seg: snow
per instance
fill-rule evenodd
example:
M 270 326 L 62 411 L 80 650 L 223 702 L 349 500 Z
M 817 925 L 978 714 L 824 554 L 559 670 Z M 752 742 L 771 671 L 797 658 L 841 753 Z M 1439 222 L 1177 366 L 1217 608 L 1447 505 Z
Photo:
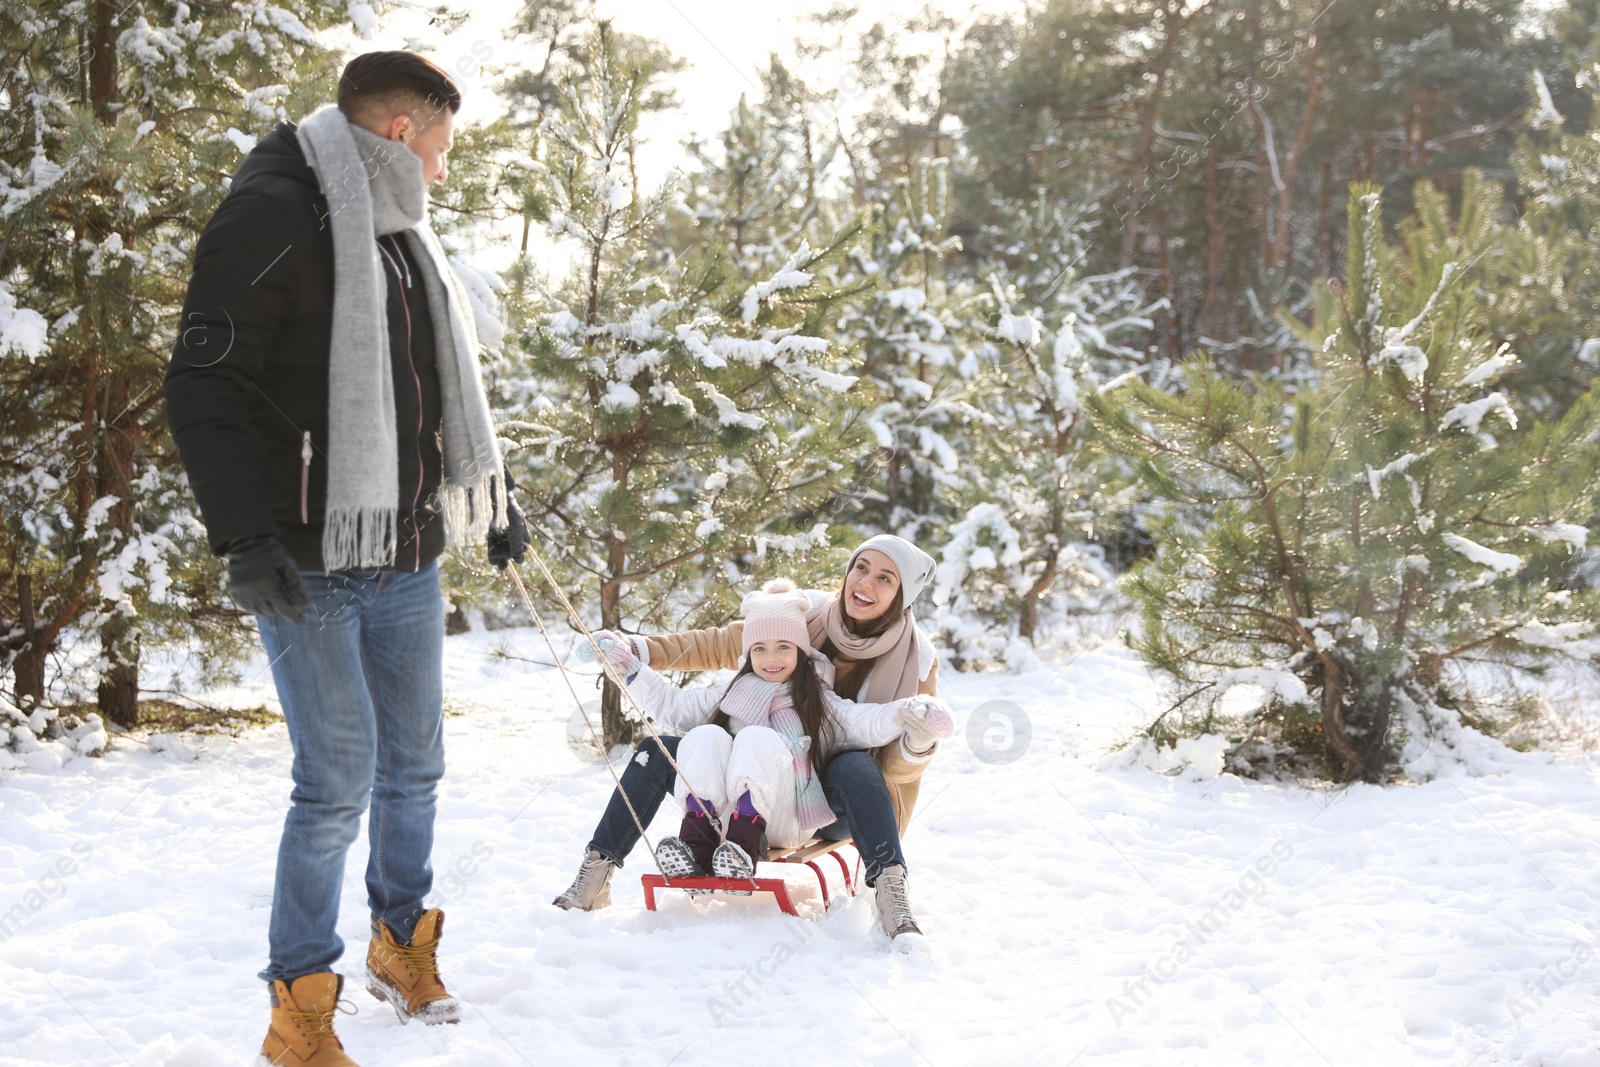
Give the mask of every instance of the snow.
M 563 337 L 575 337 L 583 328 L 583 322 L 575 315 L 566 309 L 547 314 L 546 319 L 547 328 L 552 332 Z
M 1543 129 L 1561 126 L 1564 120 L 1561 114 L 1556 108 L 1547 84 L 1541 72 L 1535 69 L 1533 73 L 1534 85 L 1539 108 L 1526 120 L 1533 129 Z
M 364 0 L 348 0 L 347 9 L 347 14 L 358 36 L 364 40 L 371 40 L 375 35 L 378 25 L 378 17 L 372 5 Z
M 45 353 L 48 343 L 49 326 L 46 319 L 38 312 L 30 309 L 17 307 L 8 285 L 0 281 L 0 357 L 13 354 L 23 355 L 32 363 Z
M 691 355 L 704 366 L 710 369 L 719 369 L 727 366 L 727 361 L 712 349 L 705 334 L 700 330 L 686 324 L 681 324 L 675 327 L 675 334 Z
M 801 245 L 789 258 L 773 277 L 768 280 L 751 285 L 742 298 L 741 311 L 743 321 L 747 323 L 754 322 L 759 313 L 760 305 L 768 300 L 774 294 L 783 290 L 803 288 L 811 282 L 813 275 L 797 268 L 799 263 L 811 257 L 812 253 L 807 243 L 802 241 Z
M 1452 262 L 1443 265 L 1439 282 L 1418 314 L 1411 320 L 1401 326 L 1385 330 L 1383 346 L 1374 358 L 1376 363 L 1390 363 L 1397 366 L 1409 381 L 1418 381 L 1426 371 L 1429 362 L 1425 352 L 1420 347 L 1407 343 L 1431 313 L 1439 298 L 1456 273 L 1457 264 Z M 1374 303 L 1370 313 L 1375 314 L 1380 306 Z
M 772 534 L 757 534 L 754 539 L 755 557 L 758 562 L 765 561 L 769 550 L 788 555 L 805 552 L 828 543 L 827 532 L 830 524 L 823 522 L 816 522 L 810 530 L 790 535 Z
M 1521 558 L 1515 555 L 1490 549 L 1465 537 L 1447 532 L 1440 535 L 1448 547 L 1496 573 L 1510 574 L 1520 570 L 1523 562 Z
M 1546 543 L 1564 541 L 1569 544 L 1574 551 L 1580 551 L 1586 548 L 1589 532 L 1587 528 L 1579 524 L 1560 522 L 1555 522 L 1548 525 L 1529 527 L 1529 532 Z
M 1131 370 L 1115 376 L 1099 386 L 1096 391 L 1098 395 L 1109 393 L 1138 378 L 1139 374 L 1138 370 Z
M 1476 401 L 1457 404 L 1447 412 L 1441 424 L 1442 431 L 1458 425 L 1469 433 L 1477 433 L 1484 418 L 1491 413 L 1497 413 L 1514 429 L 1517 425 L 1516 415 L 1505 395 L 1496 391 Z
M 668 891 L 657 914 L 644 910 L 638 876 L 650 867 L 641 849 L 613 881 L 614 906 L 591 914 L 559 912 L 548 901 L 568 883 L 612 785 L 606 767 L 582 762 L 566 743 L 571 698 L 554 671 L 493 658 L 496 642 L 521 655 L 547 657 L 533 630 L 447 638 L 447 773 L 440 798 L 433 898 L 448 914 L 442 970 L 468 1007 L 459 1027 L 403 1026 L 354 979 L 345 994 L 360 1011 L 336 1023 L 353 1059 L 386 1067 L 710 1063 L 926 1065 L 1038 1062 L 1098 1067 L 1324 1064 L 1576 1065 L 1595 1053 L 1600 981 L 1591 959 L 1599 931 L 1600 757 L 1503 754 L 1501 770 L 1401 788 L 1312 789 L 1244 781 L 1218 770 L 1219 740 L 1192 738 L 1166 776 L 1135 765 L 1096 770 L 1103 754 L 1154 716 L 1159 689 L 1130 654 L 1108 645 L 1026 674 L 940 675 L 958 725 L 929 768 L 907 844 L 913 905 L 929 938 L 921 951 L 890 953 L 873 935 L 871 898 L 841 899 L 824 915 L 809 871 L 789 872 L 804 919 L 787 918 L 761 897 L 696 905 Z M 123 737 L 100 759 L 0 772 L 0 978 L 13 1001 L 0 1022 L 4 1063 L 238 1067 L 251 1063 L 268 1015 L 261 982 L 274 860 L 289 790 L 289 742 L 281 725 L 157 752 Z M 339 928 L 348 945 L 340 969 L 357 974 L 367 937 L 364 834 L 350 852 Z M 243 706 L 271 699 L 258 661 L 250 683 L 206 697 Z M 650 829 L 654 840 L 677 826 L 670 803 Z M 986 746 L 1022 749 L 1012 762 L 985 762 Z
M 717 410 L 719 424 L 726 426 L 738 426 L 748 429 L 759 429 L 767 423 L 764 418 L 756 414 L 740 411 L 732 400 L 722 393 L 710 382 L 701 381 L 696 384 L 712 403 Z
M 1585 621 L 1576 621 L 1552 625 L 1537 621 L 1533 621 L 1518 628 L 1515 632 L 1516 638 L 1526 644 L 1581 658 L 1591 657 L 1600 652 L 1600 641 L 1590 636 L 1595 626 Z
M 926 295 L 922 289 L 909 287 L 900 287 L 881 293 L 878 298 L 891 308 L 914 314 L 920 311 L 926 302 Z
M 1006 510 L 996 503 L 988 502 L 973 506 L 958 522 L 950 524 L 946 532 L 947 540 L 940 552 L 940 563 L 936 566 L 933 602 L 938 608 L 948 604 L 959 592 L 971 571 L 1015 567 L 1023 560 L 1023 553 L 1019 533 L 1011 523 Z M 993 546 L 978 543 L 985 535 L 1002 549 L 997 556 Z
M 247 155 L 253 150 L 257 143 L 258 139 L 235 128 L 231 127 L 225 131 L 224 136 L 235 145 L 241 156 Z
M 66 168 L 49 159 L 45 154 L 43 147 L 36 145 L 35 152 L 22 176 L 24 181 L 17 183 L 0 180 L 0 191 L 4 191 L 4 199 L 0 206 L 0 219 L 7 219 L 48 190 L 66 173 Z
M 856 376 L 841 374 L 803 363 L 789 363 L 782 368 L 787 372 L 802 381 L 810 381 L 832 392 L 846 392 L 860 379 Z
M 1388 477 L 1395 474 L 1402 474 L 1422 457 L 1413 453 L 1407 453 L 1378 470 L 1368 465 L 1365 471 L 1365 476 L 1374 500 L 1380 499 L 1382 483 Z M 1416 484 L 1408 478 L 1413 486 Z
M 1498 374 L 1502 369 L 1515 363 L 1517 357 L 1509 351 L 1509 344 L 1502 344 L 1501 348 L 1493 355 L 1467 373 L 1458 383 L 1458 387 L 1470 387 L 1487 381 Z
M 607 391 L 600 401 L 600 407 L 609 413 L 613 413 L 638 408 L 641 397 L 633 387 L 623 382 L 613 381 L 607 384 Z
M 1041 331 L 1040 323 L 1028 314 L 1008 314 L 1001 314 L 997 327 L 997 334 L 1002 340 L 1021 346 L 1030 346 L 1039 343 Z
M 1228 672 L 1218 679 L 1216 687 L 1220 692 L 1238 685 L 1258 686 L 1266 695 L 1275 697 L 1288 704 L 1301 705 L 1308 703 L 1309 699 L 1307 688 L 1301 679 L 1289 671 L 1262 669 L 1237 669 Z
M 483 348 L 492 353 L 499 353 L 502 349 L 506 331 L 498 295 L 505 287 L 503 280 L 494 272 L 474 265 L 459 256 L 450 255 L 447 261 L 471 310 L 476 337 Z

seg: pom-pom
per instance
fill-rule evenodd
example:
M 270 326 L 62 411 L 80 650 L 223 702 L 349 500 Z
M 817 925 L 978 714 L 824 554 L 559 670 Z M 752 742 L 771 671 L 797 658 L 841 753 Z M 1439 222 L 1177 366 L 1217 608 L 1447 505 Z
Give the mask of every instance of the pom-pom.
M 763 587 L 762 592 L 769 594 L 778 594 L 794 592 L 798 588 L 790 578 L 776 578 L 767 582 Z

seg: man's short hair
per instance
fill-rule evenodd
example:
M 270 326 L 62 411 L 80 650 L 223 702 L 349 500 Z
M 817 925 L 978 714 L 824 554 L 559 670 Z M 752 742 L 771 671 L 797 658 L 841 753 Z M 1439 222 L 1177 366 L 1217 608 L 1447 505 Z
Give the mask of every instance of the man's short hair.
M 344 68 L 337 88 L 337 105 L 349 121 L 380 124 L 398 114 L 412 113 L 419 127 L 425 126 L 440 112 L 447 109 L 453 114 L 458 111 L 462 100 L 460 89 L 444 70 L 423 56 L 409 51 L 373 51 L 355 57 Z

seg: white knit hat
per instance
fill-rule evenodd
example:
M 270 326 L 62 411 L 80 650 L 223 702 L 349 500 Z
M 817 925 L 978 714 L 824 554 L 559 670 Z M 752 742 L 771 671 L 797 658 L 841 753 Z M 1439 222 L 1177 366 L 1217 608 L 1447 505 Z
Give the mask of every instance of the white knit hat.
M 870 538 L 860 545 L 852 556 L 846 571 L 853 569 L 856 560 L 864 550 L 876 550 L 891 558 L 898 571 L 903 595 L 902 604 L 909 607 L 932 580 L 935 570 L 935 559 L 908 540 L 892 534 L 880 534 Z
M 808 657 L 812 651 L 806 617 L 811 602 L 788 578 L 771 579 L 760 591 L 749 593 L 743 600 L 741 608 L 745 621 L 742 637 L 742 652 L 747 653 L 753 644 L 760 641 L 785 641 L 795 645 Z

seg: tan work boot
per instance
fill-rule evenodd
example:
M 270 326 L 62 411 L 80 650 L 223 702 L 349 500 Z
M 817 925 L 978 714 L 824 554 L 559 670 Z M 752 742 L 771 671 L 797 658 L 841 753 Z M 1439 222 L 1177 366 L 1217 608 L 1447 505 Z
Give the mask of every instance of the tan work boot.
M 566 910 L 593 910 L 609 906 L 611 902 L 610 881 L 616 865 L 597 850 L 588 849 L 573 884 L 553 901 L 554 905 Z
M 270 983 L 272 1008 L 269 1032 L 263 1043 L 260 1062 L 275 1067 L 358 1067 L 348 1056 L 334 1032 L 333 1023 L 343 985 L 343 977 L 333 973 L 316 973 L 300 977 L 292 983 L 274 981 Z
M 437 954 L 444 918 L 442 910 L 430 908 L 417 922 L 411 946 L 400 943 L 388 927 L 375 918 L 367 960 L 367 989 L 376 997 L 390 1003 L 403 1023 L 415 1018 L 429 1025 L 459 1022 L 461 1014 L 461 1003 L 448 993 L 438 973 Z

